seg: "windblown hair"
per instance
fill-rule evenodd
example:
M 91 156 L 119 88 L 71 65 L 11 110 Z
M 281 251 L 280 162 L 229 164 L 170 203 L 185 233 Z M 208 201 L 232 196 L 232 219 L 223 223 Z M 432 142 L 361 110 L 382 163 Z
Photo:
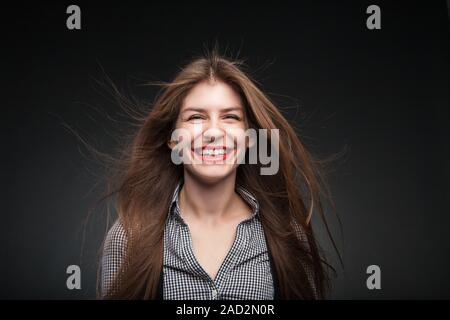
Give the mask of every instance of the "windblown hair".
M 151 110 L 142 122 L 123 159 L 125 168 L 116 181 L 117 196 L 115 205 L 119 220 L 128 236 L 126 255 L 111 289 L 104 298 L 121 299 L 155 299 L 160 274 L 163 263 L 163 234 L 173 191 L 183 175 L 183 166 L 174 164 L 171 160 L 171 151 L 167 146 L 184 99 L 195 85 L 203 81 L 221 81 L 231 86 L 240 96 L 243 102 L 249 128 L 267 129 L 269 138 L 271 129 L 279 129 L 279 171 L 274 175 L 260 175 L 261 164 L 242 164 L 238 166 L 236 182 L 252 193 L 260 203 L 261 221 L 272 256 L 279 285 L 281 299 L 320 299 L 325 297 L 330 287 L 330 269 L 334 270 L 327 262 L 315 238 L 311 221 L 313 212 L 318 212 L 335 247 L 324 216 L 323 199 L 327 194 L 319 164 L 306 149 L 293 128 L 270 99 L 265 95 L 242 69 L 243 61 L 224 57 L 215 49 L 195 59 L 182 68 L 172 82 L 164 82 Z M 312 281 L 308 276 L 312 270 Z

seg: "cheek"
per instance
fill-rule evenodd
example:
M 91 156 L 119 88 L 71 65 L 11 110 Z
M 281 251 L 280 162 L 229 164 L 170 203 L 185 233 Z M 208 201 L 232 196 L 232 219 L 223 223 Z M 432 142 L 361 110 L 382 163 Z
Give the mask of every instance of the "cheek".
M 197 137 L 201 135 L 203 131 L 203 129 L 201 125 L 193 125 L 195 126 L 190 126 L 188 130 L 192 133 L 190 134 L 194 137 Z
M 242 150 L 245 149 L 247 142 L 246 144 L 246 139 L 248 139 L 245 130 L 245 128 L 233 128 L 232 130 L 228 130 L 227 133 L 227 146 L 229 147 L 233 147 L 235 146 L 238 150 Z
M 177 129 L 180 129 L 184 131 L 189 133 L 188 137 L 189 137 L 191 141 L 198 139 L 196 138 L 202 135 L 202 126 L 200 125 L 196 125 L 179 123 L 181 124 L 177 125 Z

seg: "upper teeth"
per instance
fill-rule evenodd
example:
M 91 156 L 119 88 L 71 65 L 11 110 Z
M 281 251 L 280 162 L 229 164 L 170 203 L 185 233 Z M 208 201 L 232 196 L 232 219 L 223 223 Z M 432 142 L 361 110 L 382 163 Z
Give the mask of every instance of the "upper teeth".
M 205 149 L 201 152 L 203 152 L 203 155 L 222 155 L 226 152 L 225 151 L 224 149 L 213 149 L 215 150 L 209 149 Z

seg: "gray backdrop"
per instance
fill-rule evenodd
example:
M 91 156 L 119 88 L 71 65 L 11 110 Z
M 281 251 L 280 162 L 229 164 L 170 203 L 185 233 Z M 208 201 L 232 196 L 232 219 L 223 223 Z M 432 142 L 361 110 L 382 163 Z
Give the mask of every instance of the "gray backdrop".
M 2 110 L 3 166 L 0 283 L 0 298 L 90 299 L 95 297 L 97 253 L 105 230 L 105 205 L 99 205 L 86 225 L 82 223 L 104 187 L 103 170 L 67 126 L 104 152 L 113 152 L 116 145 L 114 135 L 130 128 L 126 123 L 114 123 L 107 116 L 115 117 L 120 110 L 96 83 L 95 79 L 104 79 L 105 73 L 125 92 L 131 92 L 144 101 L 151 102 L 156 92 L 155 88 L 139 86 L 143 80 L 169 80 L 183 63 L 216 39 L 234 53 L 240 51 L 262 88 L 282 107 L 287 117 L 300 127 L 305 142 L 314 153 L 323 157 L 346 149 L 346 154 L 333 164 L 329 182 L 343 227 L 342 235 L 335 218 L 329 219 L 345 261 L 345 273 L 338 264 L 332 299 L 450 298 L 449 172 L 449 25 L 446 1 L 418 5 L 409 1 L 377 2 L 381 9 L 381 30 L 368 30 L 366 8 L 371 2 L 344 2 L 248 4 L 225 2 L 210 4 L 172 3 L 167 1 L 160 4 L 80 4 L 83 29 L 76 31 L 66 29 L 66 8 L 70 3 L 21 5 L 9 8 L 2 18 L 3 66 Z M 72 264 L 81 265 L 82 289 L 70 291 L 66 287 L 66 267 Z M 373 264 L 381 267 L 381 290 L 368 290 L 366 286 L 366 267 Z M 324 243 L 325 250 L 331 252 L 329 244 Z

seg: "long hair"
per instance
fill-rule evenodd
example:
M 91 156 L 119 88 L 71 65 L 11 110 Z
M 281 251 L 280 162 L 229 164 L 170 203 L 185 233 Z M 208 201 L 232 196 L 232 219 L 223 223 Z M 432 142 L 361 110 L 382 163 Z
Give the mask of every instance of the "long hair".
M 323 197 L 327 195 L 318 163 L 305 148 L 296 132 L 274 104 L 257 86 L 243 70 L 243 61 L 224 57 L 216 48 L 194 59 L 181 69 L 172 81 L 159 83 L 161 87 L 151 110 L 142 121 L 123 158 L 124 169 L 114 183 L 117 196 L 115 204 L 119 219 L 127 235 L 126 255 L 111 290 L 105 297 L 115 299 L 155 299 L 160 274 L 163 263 L 163 241 L 164 229 L 173 190 L 183 175 L 183 166 L 174 164 L 171 160 L 171 151 L 167 146 L 184 99 L 191 89 L 201 81 L 218 80 L 230 85 L 242 98 L 250 129 L 268 129 L 270 139 L 270 129 L 279 129 L 279 171 L 274 175 L 260 175 L 261 164 L 242 164 L 238 166 L 236 182 L 251 192 L 260 203 L 261 221 L 265 234 L 268 247 L 272 254 L 281 299 L 324 299 L 330 287 L 329 270 L 334 270 L 327 262 L 316 240 L 311 223 L 312 212 L 318 212 L 335 247 L 324 216 Z

